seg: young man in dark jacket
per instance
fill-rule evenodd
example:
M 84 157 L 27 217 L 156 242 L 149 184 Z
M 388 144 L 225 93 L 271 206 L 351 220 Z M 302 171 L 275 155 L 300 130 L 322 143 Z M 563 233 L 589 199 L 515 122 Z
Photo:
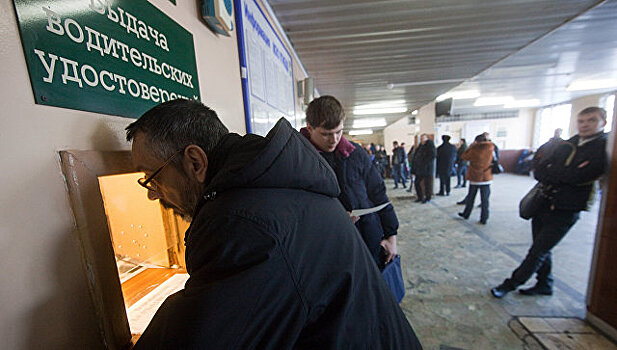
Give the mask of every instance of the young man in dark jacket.
M 518 290 L 522 295 L 553 295 L 552 262 L 551 251 L 567 233 L 579 218 L 579 212 L 587 209 L 596 191 L 596 180 L 604 174 L 607 168 L 606 139 L 603 129 L 606 123 L 606 111 L 597 107 L 590 107 L 581 111 L 577 116 L 578 134 L 557 146 L 551 146 L 552 150 L 539 152 L 534 162 L 534 176 L 545 187 L 545 194 L 550 200 L 532 219 L 532 231 L 533 243 L 522 263 L 503 283 L 491 290 L 494 297 L 501 298 L 524 283 L 536 273 L 537 283 L 531 288 Z
M 307 127 L 301 129 L 301 133 L 310 141 L 328 163 L 334 169 L 341 191 L 339 199 L 344 208 L 349 212 L 356 209 L 370 208 L 389 202 L 383 180 L 360 146 L 345 139 L 342 134 L 345 117 L 343 107 L 337 99 L 331 96 L 322 96 L 312 101 L 306 111 Z M 380 211 L 351 219 L 357 220 L 356 225 L 365 243 L 378 266 L 384 265 L 383 257 L 387 263 L 397 254 L 397 246 L 396 237 L 398 226 L 398 221 L 392 205 L 388 205 Z
M 190 277 L 183 290 L 166 298 L 134 349 L 334 349 L 347 348 L 406 349 L 421 348 L 413 331 L 380 275 L 350 219 L 338 200 L 339 189 L 335 175 L 309 142 L 291 127 L 287 120 L 281 119 L 266 137 L 249 134 L 242 136 L 228 132 L 214 112 L 197 101 L 173 100 L 155 107 L 127 127 L 127 139 L 132 141 L 133 158 L 137 168 L 147 175 L 138 182 L 148 189 L 148 196 L 192 220 L 186 235 L 186 266 Z

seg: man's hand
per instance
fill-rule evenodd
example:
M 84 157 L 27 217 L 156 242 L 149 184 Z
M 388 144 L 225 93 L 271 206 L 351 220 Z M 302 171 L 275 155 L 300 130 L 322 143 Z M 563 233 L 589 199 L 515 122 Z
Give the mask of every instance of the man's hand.
M 360 217 L 358 216 L 353 216 L 352 217 L 351 212 L 348 212 L 349 215 L 351 220 L 353 221 L 351 222 L 355 224 L 358 220 L 359 222 Z
M 386 257 L 386 264 L 390 262 L 395 256 L 397 253 L 396 235 L 393 235 L 381 241 L 381 246 L 385 249 Z

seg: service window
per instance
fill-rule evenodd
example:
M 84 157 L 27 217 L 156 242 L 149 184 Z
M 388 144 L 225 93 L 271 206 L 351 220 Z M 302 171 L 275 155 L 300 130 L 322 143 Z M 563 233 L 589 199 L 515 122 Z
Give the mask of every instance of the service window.
M 148 199 L 146 190 L 137 184 L 137 179 L 143 176 L 143 172 L 115 175 L 99 176 L 98 179 L 112 244 L 130 329 L 133 336 L 142 334 L 156 311 L 167 296 L 183 288 L 188 276 L 185 269 L 184 249 L 184 234 L 189 224 L 171 211 L 163 207 L 158 200 L 154 201 Z

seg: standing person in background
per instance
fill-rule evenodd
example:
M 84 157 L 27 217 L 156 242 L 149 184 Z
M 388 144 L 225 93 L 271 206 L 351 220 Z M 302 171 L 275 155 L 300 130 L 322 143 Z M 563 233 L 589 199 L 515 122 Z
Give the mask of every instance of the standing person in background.
M 388 162 L 386 153 L 383 146 L 381 145 L 376 145 L 376 151 L 374 163 L 376 164 L 379 174 L 384 178 Z
M 306 113 L 307 126 L 300 131 L 315 147 L 335 172 L 341 192 L 338 198 L 345 209 L 349 212 L 356 209 L 371 208 L 389 202 L 383 180 L 365 152 L 359 145 L 345 139 L 342 133 L 345 116 L 343 108 L 339 101 L 334 97 L 325 95 L 313 100 L 307 108 Z M 385 262 L 389 262 L 397 253 L 397 243 L 396 236 L 399 223 L 392 205 L 388 205 L 378 212 L 352 218 L 377 266 L 383 265 L 384 261 L 379 260 L 384 257 L 380 254 L 385 253 Z
M 420 138 L 421 142 L 416 151 L 412 162 L 415 178 L 415 183 L 416 192 L 418 197 L 415 202 L 427 203 L 431 200 L 432 194 L 431 181 L 435 171 L 434 163 L 436 156 L 436 150 L 433 141 L 429 138 L 427 134 L 421 134 Z
M 409 165 L 408 160 L 407 153 L 405 149 L 405 143 L 403 142 L 401 142 L 400 147 L 404 156 L 402 165 L 403 172 L 406 180 L 409 180 L 410 184 L 410 188 L 411 186 L 411 179 L 409 171 Z
M 553 137 L 548 141 L 554 141 L 552 142 L 559 141 L 563 141 L 562 137 L 561 137 L 563 130 L 564 129 L 558 128 L 554 130 L 554 134 Z
M 410 148 L 409 152 L 407 154 L 407 159 L 409 167 L 409 177 L 410 183 L 409 187 L 406 191 L 411 193 L 414 186 L 413 186 L 415 179 L 415 170 L 413 169 L 414 163 L 413 161 L 414 155 L 417 149 L 417 145 L 412 145 Z
M 494 148 L 494 155 L 496 161 L 499 162 L 499 149 L 497 145 L 491 140 L 489 132 L 485 132 L 482 134 L 486 139 L 487 141 L 492 143 Z
M 470 163 L 466 160 L 462 159 L 462 154 L 467 150 L 467 146 L 465 138 L 461 138 L 460 144 L 457 151 L 456 169 L 457 181 L 457 185 L 454 187 L 457 188 L 466 187 L 466 178 L 467 168 Z
M 606 123 L 606 111 L 598 107 L 587 107 L 577 115 L 577 124 L 578 134 L 566 141 L 551 140 L 541 147 L 534 158 L 534 176 L 542 186 L 544 194 L 549 200 L 532 219 L 532 236 L 533 242 L 525 258 L 512 274 L 499 285 L 490 291 L 495 298 L 501 298 L 525 283 L 536 273 L 537 282 L 533 287 L 519 290 L 522 295 L 553 295 L 552 258 L 551 251 L 568 232 L 577 221 L 582 210 L 587 210 L 594 200 L 597 180 L 608 170 L 606 147 L 607 137 L 603 130 Z
M 406 188 L 406 180 L 403 168 L 404 166 L 403 162 L 406 156 L 402 148 L 399 146 L 397 141 L 393 141 L 393 145 L 391 165 L 393 178 L 395 184 L 394 189 L 398 188 L 398 183 L 401 182 L 403 188 Z
M 440 180 L 440 189 L 437 195 L 440 196 L 450 196 L 451 184 L 451 177 L 452 171 L 457 155 L 457 151 L 456 146 L 450 144 L 450 135 L 442 135 L 442 139 L 443 143 L 437 149 L 437 174 Z
M 475 137 L 475 140 L 466 151 L 462 154 L 462 158 L 470 162 L 467 174 L 467 178 L 470 182 L 469 191 L 465 199 L 465 207 L 464 211 L 458 214 L 461 218 L 468 219 L 472 211 L 477 191 L 480 190 L 481 206 L 480 224 L 486 224 L 489 216 L 489 205 L 490 187 L 493 177 L 490 166 L 493 158 L 494 147 L 493 143 L 487 140 L 483 133 Z

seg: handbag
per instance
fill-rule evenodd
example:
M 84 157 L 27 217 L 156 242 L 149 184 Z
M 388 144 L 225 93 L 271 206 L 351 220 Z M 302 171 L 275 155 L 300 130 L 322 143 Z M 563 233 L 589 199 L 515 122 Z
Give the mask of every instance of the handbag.
M 402 274 L 400 262 L 400 255 L 397 254 L 382 270 L 382 276 L 395 298 L 398 304 L 401 302 L 405 294 L 405 288 L 403 279 Z
M 495 152 L 493 152 L 493 156 L 491 164 L 491 170 L 492 174 L 500 174 L 504 172 L 504 170 L 503 166 L 499 163 L 499 159 L 496 156 Z
M 519 204 L 519 216 L 524 219 L 527 220 L 533 217 L 545 207 L 549 205 L 550 201 L 549 197 L 545 193 L 545 188 L 542 183 L 538 182 L 521 200 Z

